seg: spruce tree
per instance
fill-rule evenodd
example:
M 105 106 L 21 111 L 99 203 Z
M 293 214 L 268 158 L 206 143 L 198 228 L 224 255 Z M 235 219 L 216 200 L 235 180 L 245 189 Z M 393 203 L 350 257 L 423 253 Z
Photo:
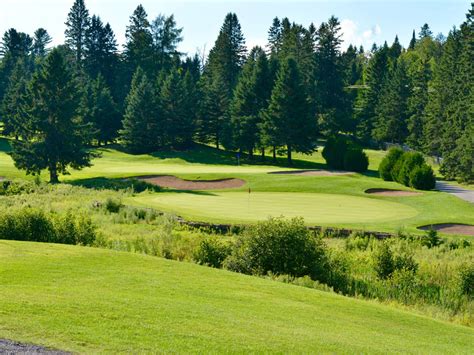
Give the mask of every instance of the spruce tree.
M 411 50 L 415 49 L 415 46 L 417 41 L 416 39 L 415 30 L 413 30 L 412 37 L 410 41 L 408 49 Z
M 44 58 L 49 52 L 50 51 L 48 47 L 52 41 L 52 38 L 47 31 L 43 28 L 40 28 L 35 31 L 33 41 L 33 53 L 35 57 Z
M 96 139 L 99 146 L 103 143 L 107 143 L 112 141 L 117 137 L 121 124 L 121 116 L 114 101 L 110 90 L 103 76 L 99 74 L 96 79 L 90 82 L 82 101 L 82 110 L 84 118 L 84 121 L 92 124 L 94 128 L 94 138 Z
M 79 64 L 82 62 L 84 51 L 84 45 L 86 37 L 86 32 L 90 25 L 90 19 L 88 10 L 85 5 L 84 0 L 75 0 L 75 1 L 68 15 L 66 23 L 66 32 L 65 30 L 66 45 L 74 51 L 76 59 L 76 63 Z
M 193 121 L 192 115 L 189 115 L 189 108 L 186 95 L 188 94 L 180 71 L 175 69 L 170 71 L 165 80 L 163 81 L 159 95 L 160 112 L 162 121 L 162 129 L 164 145 L 180 149 L 189 147 L 191 145 L 194 132 Z
M 123 144 L 127 149 L 133 153 L 149 153 L 154 151 L 159 147 L 160 143 L 158 137 L 161 133 L 159 123 L 158 106 L 156 100 L 156 94 L 152 84 L 143 70 L 139 66 L 133 77 L 130 91 L 126 99 L 126 105 L 125 112 L 122 123 L 123 128 L 120 132 L 120 136 Z
M 267 59 L 263 49 L 259 47 L 254 47 L 251 52 L 244 67 L 235 91 L 231 107 L 231 126 L 233 134 L 233 139 L 234 147 L 242 151 L 247 151 L 251 158 L 255 149 L 259 147 L 262 148 L 261 125 L 261 118 L 263 110 L 267 108 L 269 98 L 271 91 L 271 87 L 269 86 L 270 76 Z
M 173 15 L 167 17 L 161 14 L 151 23 L 151 31 L 152 32 L 155 61 L 158 70 L 164 69 L 169 70 L 172 64 L 172 57 L 181 55 L 180 54 L 177 49 L 178 44 L 183 40 L 182 35 L 183 28 L 178 28 Z
M 296 61 L 291 58 L 287 58 L 282 64 L 278 74 L 277 80 L 273 89 L 268 109 L 264 112 L 264 120 L 263 127 L 267 146 L 285 147 L 289 164 L 292 165 L 292 152 L 311 153 L 315 150 L 316 144 L 315 140 L 317 133 L 317 127 L 315 119 L 311 114 L 311 109 L 300 75 Z
M 67 174 L 69 168 L 80 169 L 91 165 L 91 159 L 97 155 L 86 148 L 91 138 L 91 129 L 89 125 L 83 123 L 81 117 L 78 116 L 79 100 L 78 89 L 71 72 L 59 50 L 55 49 L 48 55 L 42 68 L 34 74 L 27 91 L 27 99 L 22 109 L 26 117 L 20 133 L 22 140 L 13 143 L 13 150 L 11 154 L 17 168 L 24 170 L 29 174 L 39 174 L 42 170 L 47 169 L 50 175 L 50 182 L 57 183 L 59 174 Z
M 407 72 L 406 64 L 403 58 L 399 58 L 395 67 L 390 73 L 386 84 L 383 88 L 376 112 L 377 118 L 376 125 L 373 132 L 373 136 L 377 141 L 396 143 L 404 143 L 407 135 L 407 122 L 409 113 L 408 108 L 408 100 L 410 96 L 411 87 Z
M 150 24 L 148 20 L 148 16 L 143 6 L 139 5 L 130 18 L 129 26 L 127 26 L 126 35 L 125 56 L 131 73 L 134 73 L 139 66 L 148 75 L 153 74 L 153 40 L 150 28 Z

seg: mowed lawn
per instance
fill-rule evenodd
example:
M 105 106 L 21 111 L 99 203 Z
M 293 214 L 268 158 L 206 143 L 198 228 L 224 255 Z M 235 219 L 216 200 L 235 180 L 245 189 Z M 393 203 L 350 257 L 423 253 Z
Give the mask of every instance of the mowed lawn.
M 73 352 L 194 352 L 301 352 L 376 353 L 422 353 L 465 354 L 472 353 L 474 329 L 441 322 L 371 302 L 361 301 L 311 289 L 199 266 L 135 254 L 82 247 L 6 241 L 0 241 L 0 337 L 39 344 Z
M 385 182 L 378 178 L 375 170 L 384 153 L 380 151 L 368 151 L 371 161 L 371 171 L 366 175 L 355 174 L 348 176 L 319 176 L 273 175 L 268 172 L 295 169 L 282 166 L 251 164 L 238 165 L 235 155 L 207 147 L 199 146 L 195 149 L 187 152 L 161 152 L 151 155 L 132 155 L 112 149 L 99 149 L 103 157 L 93 160 L 93 166 L 60 178 L 66 182 L 93 185 L 96 179 L 120 179 L 148 175 L 173 175 L 186 179 L 207 179 L 240 178 L 246 181 L 245 186 L 237 189 L 191 193 L 171 190 L 154 194 L 143 193 L 126 200 L 127 204 L 150 207 L 177 214 L 191 220 L 232 223 L 249 223 L 272 216 L 303 216 L 308 224 L 326 226 L 376 230 L 393 232 L 401 229 L 411 232 L 417 232 L 417 227 L 437 223 L 457 223 L 474 224 L 474 205 L 445 193 L 437 192 L 423 192 L 420 196 L 400 197 L 382 197 L 365 194 L 366 190 L 371 188 L 408 189 L 394 182 Z M 21 177 L 25 175 L 14 167 L 11 159 L 6 153 L 9 144 L 4 140 L 0 140 L 0 176 Z M 295 165 L 299 168 L 325 169 L 320 151 L 310 156 L 297 155 Z M 272 161 L 267 158 L 267 165 Z

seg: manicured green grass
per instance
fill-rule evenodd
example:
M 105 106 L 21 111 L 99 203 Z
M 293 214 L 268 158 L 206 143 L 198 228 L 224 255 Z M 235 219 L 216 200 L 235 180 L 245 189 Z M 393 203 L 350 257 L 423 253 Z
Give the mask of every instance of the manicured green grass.
M 397 221 L 416 216 L 419 212 L 412 207 L 398 203 L 377 199 L 346 195 L 314 193 L 288 192 L 230 192 L 221 192 L 217 193 L 175 193 L 147 194 L 131 199 L 131 203 L 136 202 L 143 206 L 155 206 L 159 208 L 181 214 L 189 219 L 200 218 L 207 220 L 224 222 L 229 221 L 235 221 L 244 222 L 264 220 L 270 216 L 303 217 L 308 224 L 333 225 L 341 225 L 368 224 L 376 222 L 382 222 Z
M 132 155 L 112 149 L 100 149 L 102 157 L 95 160 L 92 167 L 79 171 L 73 171 L 71 175 L 62 177 L 63 181 L 75 184 L 100 187 L 104 179 L 120 179 L 128 177 L 148 175 L 174 175 L 187 179 L 215 179 L 235 177 L 243 179 L 248 183 L 240 189 L 190 194 L 176 191 L 151 195 L 145 193 L 126 200 L 130 204 L 150 207 L 173 212 L 193 220 L 212 221 L 231 223 L 246 223 L 272 216 L 304 216 L 308 224 L 376 230 L 393 232 L 402 229 L 411 232 L 419 232 L 415 227 L 438 223 L 459 223 L 474 224 L 474 205 L 445 193 L 435 192 L 424 192 L 422 196 L 404 197 L 378 197 L 365 194 L 365 190 L 372 188 L 408 189 L 398 184 L 384 181 L 376 177 L 375 170 L 384 153 L 380 151 L 368 151 L 371 161 L 371 170 L 367 175 L 333 176 L 327 177 L 317 176 L 273 175 L 268 172 L 292 169 L 284 166 L 254 164 L 246 163 L 238 167 L 235 155 L 203 146 L 198 146 L 194 149 L 186 152 L 162 152 L 151 155 Z M 310 156 L 296 155 L 295 166 L 302 168 L 326 169 L 320 151 Z M 0 151 L 0 176 L 17 177 L 25 175 L 14 168 L 10 157 Z M 0 150 L 6 150 L 7 142 L 0 140 Z M 252 192 L 249 204 L 248 193 L 249 187 Z M 281 158 L 278 163 L 286 163 Z M 271 160 L 267 159 L 266 163 L 270 164 Z
M 365 302 L 305 288 L 198 266 L 190 263 L 180 263 L 152 257 L 81 247 L 0 241 L 0 337 L 35 343 L 76 352 L 219 352 L 329 352 L 352 353 L 471 353 L 474 337 L 473 329 L 437 321 L 371 302 Z

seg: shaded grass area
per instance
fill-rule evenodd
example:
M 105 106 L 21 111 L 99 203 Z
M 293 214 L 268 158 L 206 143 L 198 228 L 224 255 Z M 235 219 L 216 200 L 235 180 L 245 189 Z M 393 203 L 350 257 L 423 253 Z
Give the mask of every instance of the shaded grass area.
M 151 257 L 79 247 L 0 241 L 0 337 L 34 343 L 76 352 L 151 352 L 156 350 L 174 352 L 249 352 L 332 352 L 385 353 L 389 352 L 434 353 L 469 353 L 474 336 L 472 329 L 433 320 L 373 303 L 350 299 L 328 293 L 208 268 Z

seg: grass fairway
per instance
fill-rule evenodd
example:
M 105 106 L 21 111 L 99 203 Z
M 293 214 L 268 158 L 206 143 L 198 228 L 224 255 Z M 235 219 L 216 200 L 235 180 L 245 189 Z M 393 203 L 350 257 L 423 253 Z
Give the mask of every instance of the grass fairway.
M 55 245 L 0 241 L 0 337 L 35 343 L 76 352 L 129 352 L 133 353 L 157 351 L 168 352 L 326 352 L 353 353 L 471 353 L 474 340 L 474 329 L 437 321 L 381 305 L 347 298 L 323 292 L 185 263 L 174 262 L 154 257 L 89 248 Z
M 247 192 L 208 192 L 204 193 L 167 193 L 142 195 L 133 199 L 133 202 L 146 206 L 157 206 L 158 208 L 182 214 L 185 218 L 194 219 L 199 218 L 208 221 L 226 222 L 230 221 L 246 222 L 264 220 L 270 216 L 303 217 L 308 224 L 318 224 L 329 225 L 350 224 L 396 221 L 416 216 L 418 213 L 416 209 L 399 203 L 356 196 L 332 194 L 313 193 L 257 192 L 249 193 Z

